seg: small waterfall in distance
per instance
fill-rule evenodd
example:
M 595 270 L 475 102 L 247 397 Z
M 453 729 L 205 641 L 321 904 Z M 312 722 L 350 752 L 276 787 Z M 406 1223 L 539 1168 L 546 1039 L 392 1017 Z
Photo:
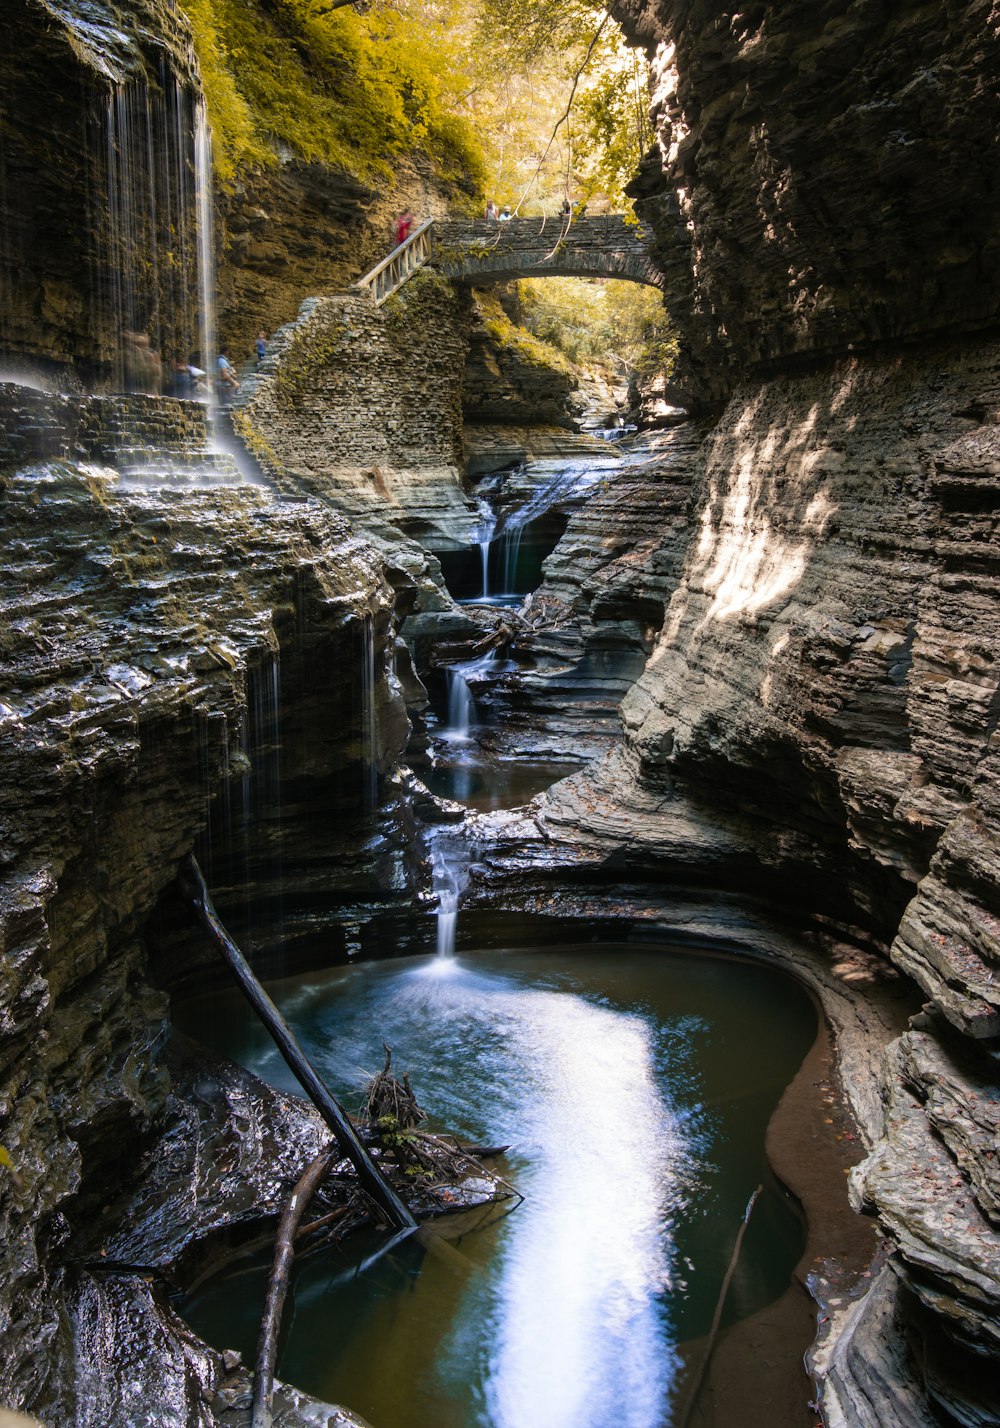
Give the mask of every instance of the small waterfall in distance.
M 206 398 L 209 410 L 210 431 L 217 402 L 215 363 L 217 348 L 215 301 L 216 283 L 213 208 L 213 176 L 212 139 L 204 100 L 199 100 L 195 110 L 194 148 L 199 294 L 199 332 L 206 373 Z
M 446 670 L 448 693 L 447 723 L 440 736 L 452 743 L 467 743 L 478 719 L 478 713 L 469 682 L 469 676 L 481 678 L 497 663 L 497 650 L 490 650 L 486 655 L 450 666 Z
M 476 719 L 475 703 L 462 667 L 454 666 L 447 669 L 448 699 L 447 724 L 442 736 L 452 742 L 463 743 L 468 741 L 470 730 Z
M 361 692 L 361 757 L 364 785 L 364 809 L 368 818 L 374 818 L 378 804 L 378 733 L 374 623 L 371 614 L 365 614 L 362 624 Z

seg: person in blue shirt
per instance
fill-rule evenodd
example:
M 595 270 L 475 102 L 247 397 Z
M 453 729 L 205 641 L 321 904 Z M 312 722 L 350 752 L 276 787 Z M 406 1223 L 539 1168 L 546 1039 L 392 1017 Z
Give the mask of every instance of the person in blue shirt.
M 225 395 L 225 389 L 238 390 L 240 384 L 235 372 L 228 359 L 226 351 L 223 349 L 219 354 L 217 360 L 217 379 L 220 396 Z

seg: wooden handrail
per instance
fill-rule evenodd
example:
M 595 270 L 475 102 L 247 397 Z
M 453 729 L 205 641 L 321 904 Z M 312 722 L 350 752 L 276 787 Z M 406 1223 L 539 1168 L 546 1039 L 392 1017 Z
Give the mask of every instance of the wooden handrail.
M 427 219 L 383 260 L 353 285 L 354 290 L 364 290 L 368 292 L 376 306 L 380 305 L 406 282 L 411 275 L 429 261 L 431 255 L 430 230 L 435 220 Z

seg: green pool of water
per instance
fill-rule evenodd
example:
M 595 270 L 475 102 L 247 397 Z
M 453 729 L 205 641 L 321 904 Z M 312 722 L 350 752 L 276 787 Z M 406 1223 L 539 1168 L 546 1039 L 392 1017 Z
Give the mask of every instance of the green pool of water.
M 804 1241 L 800 1215 L 768 1174 L 762 1147 L 768 1119 L 816 1033 L 816 1012 L 804 991 L 783 975 L 758 965 L 654 949 L 601 946 L 369 963 L 273 984 L 269 988 L 332 1089 L 352 1108 L 358 1105 L 366 1075 L 381 1067 L 383 1039 L 393 1047 L 395 1069 L 407 1071 L 432 1124 L 480 1143 L 512 1145 L 500 1168 L 526 1197 L 518 1209 L 484 1228 L 462 1223 L 463 1268 L 408 1243 L 366 1268 L 375 1240 L 364 1237 L 304 1262 L 298 1272 L 278 1376 L 362 1414 L 376 1428 L 666 1428 L 676 1408 L 678 1346 L 707 1332 L 743 1212 L 756 1185 L 763 1183 L 730 1292 L 724 1323 L 752 1313 L 783 1293 Z M 296 1085 L 235 991 L 204 998 L 177 1009 L 178 1025 L 286 1090 Z M 182 1309 L 197 1331 L 219 1347 L 238 1347 L 251 1362 L 267 1271 L 265 1263 L 206 1285 Z

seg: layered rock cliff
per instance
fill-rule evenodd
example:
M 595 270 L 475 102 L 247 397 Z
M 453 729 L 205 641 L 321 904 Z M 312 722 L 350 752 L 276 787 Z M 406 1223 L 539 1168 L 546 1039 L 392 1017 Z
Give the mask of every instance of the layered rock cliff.
M 792 1 L 736 7 L 668 0 L 620 0 L 614 7 L 629 34 L 654 57 L 654 101 L 658 141 L 637 184 L 644 216 L 658 228 L 657 253 L 672 314 L 683 339 L 690 394 L 712 401 L 724 396 L 747 367 L 841 353 L 848 347 L 988 330 L 999 317 L 995 132 L 1000 101 L 992 82 L 1000 39 L 996 10 L 989 0 L 945 4 L 823 1 L 805 9 Z
M 719 7 L 621 0 L 631 32 L 656 51 L 660 147 L 641 181 L 686 359 L 685 383 L 716 423 L 672 435 L 661 466 L 612 482 L 575 516 L 548 566 L 533 651 L 556 669 L 611 648 L 615 662 L 597 712 L 608 741 L 610 706 L 652 652 L 623 706 L 624 740 L 592 771 L 560 785 L 528 814 L 484 825 L 476 897 L 520 909 L 573 881 L 582 912 L 652 917 L 712 940 L 746 905 L 813 935 L 810 975 L 845 1006 L 909 987 L 928 1007 L 903 1034 L 887 1015 L 882 1068 L 840 1021 L 848 1084 L 871 1154 L 851 1178 L 857 1207 L 878 1217 L 891 1256 L 868 1293 L 837 1313 L 817 1360 L 828 1424 L 994 1423 L 1000 1272 L 996 1067 L 1000 946 L 996 514 L 1000 476 L 1000 355 L 989 330 L 997 324 L 995 14 L 985 0 L 945 6 L 880 3 Z M 199 834 L 225 909 L 268 954 L 291 939 L 306 957 L 340 956 L 366 943 L 363 918 L 420 905 L 389 808 L 375 820 L 370 773 L 398 755 L 405 732 L 397 686 L 385 663 L 391 595 L 378 563 L 331 506 L 374 526 L 407 611 L 447 608 L 423 546 L 463 542 L 470 513 L 459 485 L 464 314 L 450 292 L 432 285 L 383 314 L 330 298 L 305 312 L 251 397 L 247 429 L 287 495 L 318 494 L 315 505 L 254 490 L 123 492 L 110 467 L 137 429 L 191 457 L 201 442 L 190 409 L 138 401 L 120 422 L 117 405 L 10 395 L 4 414 L 3 504 L 10 576 L 4 595 L 4 974 L 2 1126 L 24 1186 L 1 1179 L 5 1295 L 0 1377 L 6 1396 L 71 1419 L 76 1394 L 64 1245 L 162 1115 L 167 1093 L 158 1052 L 166 1009 L 148 981 L 149 922 L 160 920 L 159 964 L 179 976 L 197 958 L 164 891 Z M 9 350 L 68 367 L 112 363 L 111 307 L 95 318 L 80 298 L 84 242 L 68 195 L 82 192 L 84 106 L 123 78 L 157 89 L 162 57 L 186 86 L 183 37 L 150 0 L 137 20 L 138 70 L 118 73 L 95 30 L 59 45 L 53 125 L 29 66 L 8 78 L 26 137 L 4 150 L 6 203 L 39 144 L 52 158 L 5 253 Z M 232 224 L 243 259 L 229 291 L 273 311 L 245 275 L 282 262 L 252 201 Z M 257 841 L 233 849 L 248 760 L 261 770 Z M 56 8 L 23 2 L 23 22 L 38 64 Z M 353 863 L 339 835 L 313 836 L 348 814 L 371 832 Z M 404 344 L 428 320 L 446 334 L 415 373 Z M 539 680 L 538 705 L 551 722 L 560 713 Z M 346 378 L 369 411 L 344 411 Z M 581 704 L 559 734 L 579 741 Z
M 768 5 L 721 13 L 708 5 L 618 5 L 630 32 L 655 52 L 659 146 L 641 182 L 684 352 L 687 393 L 723 413 L 690 463 L 689 540 L 648 667 L 622 705 L 624 748 L 544 798 L 534 819 L 496 834 L 537 850 L 540 868 L 586 856 L 587 878 L 620 876 L 624 866 L 675 890 L 698 885 L 743 892 L 880 948 L 927 999 L 927 1012 L 887 1050 L 876 1088 L 849 1077 L 872 1154 L 851 1178 L 858 1209 L 877 1216 L 892 1254 L 870 1295 L 843 1315 L 822 1359 L 826 1421 L 868 1425 L 994 1422 L 1000 1246 L 993 1188 L 999 1099 L 996 1088 L 1000 875 L 996 817 L 998 497 L 1000 493 L 1000 358 L 989 333 L 997 314 L 995 107 L 996 18 L 988 5 L 925 7 Z M 547 566 L 555 588 L 579 602 L 584 583 L 556 553 Z M 669 569 L 676 526 L 653 539 Z M 619 600 L 630 590 L 628 566 L 617 570 Z M 649 599 L 639 571 L 630 579 L 637 599 Z
M 0 1025 L 0 1135 L 18 1174 L 0 1179 L 3 1275 L 0 1400 L 31 1407 L 52 1423 L 132 1422 L 154 1411 L 158 1354 L 142 1349 L 144 1373 L 94 1379 L 88 1354 L 75 1355 L 72 1325 L 82 1312 L 98 1342 L 110 1329 L 95 1308 L 100 1294 L 70 1247 L 161 1131 L 170 1087 L 162 1052 L 169 1024 L 166 1000 L 149 982 L 150 934 L 158 929 L 160 975 L 176 981 L 204 951 L 177 901 L 159 902 L 196 841 L 219 889 L 220 903 L 261 956 L 321 937 L 323 959 L 345 955 L 344 941 L 318 907 L 411 905 L 413 888 L 389 826 L 375 822 L 378 780 L 405 740 L 405 717 L 384 660 L 391 596 L 376 558 L 330 510 L 243 483 L 205 458 L 203 409 L 166 400 L 53 398 L 5 385 L 0 406 L 5 442 L 0 484 L 7 565 L 3 595 L 0 834 L 3 1009 Z M 189 490 L 173 478 L 124 481 L 116 459 L 137 460 L 137 434 L 190 471 Z M 209 1422 L 196 1371 L 177 1358 L 178 1421 Z M 346 860 L 336 829 L 347 819 L 371 832 Z M 129 1314 L 135 1344 L 150 1327 Z M 309 828 L 330 834 L 303 846 Z

